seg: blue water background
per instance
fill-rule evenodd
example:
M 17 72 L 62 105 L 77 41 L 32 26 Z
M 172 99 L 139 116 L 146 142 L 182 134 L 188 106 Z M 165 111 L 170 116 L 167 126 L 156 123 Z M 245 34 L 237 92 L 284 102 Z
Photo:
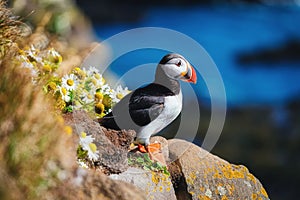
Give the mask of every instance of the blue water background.
M 284 63 L 272 64 L 271 67 L 266 64 L 255 64 L 248 67 L 241 66 L 236 62 L 237 54 L 241 52 L 254 52 L 266 47 L 276 47 L 285 42 L 290 38 L 296 38 L 300 40 L 300 11 L 299 7 L 291 7 L 257 6 L 202 7 L 187 7 L 181 8 L 177 7 L 155 8 L 148 10 L 140 21 L 133 23 L 98 24 L 95 29 L 99 40 L 104 40 L 118 33 L 129 29 L 141 27 L 161 27 L 173 29 L 187 35 L 197 41 L 205 48 L 216 64 L 224 81 L 226 91 L 228 106 L 252 105 L 280 105 L 285 103 L 292 98 L 300 95 L 300 63 Z M 158 62 L 165 53 L 164 51 L 147 49 L 130 53 L 121 57 L 111 65 L 112 71 L 121 76 L 133 67 L 141 64 Z M 204 83 L 199 82 L 195 88 L 198 92 L 203 100 L 210 98 Z M 131 77 L 123 80 L 130 89 L 138 87 L 141 82 L 137 81 L 140 77 L 137 73 L 136 78 Z M 143 81 L 149 82 L 153 79 L 154 69 L 143 75 Z M 180 46 L 180 41 L 173 41 L 179 43 Z

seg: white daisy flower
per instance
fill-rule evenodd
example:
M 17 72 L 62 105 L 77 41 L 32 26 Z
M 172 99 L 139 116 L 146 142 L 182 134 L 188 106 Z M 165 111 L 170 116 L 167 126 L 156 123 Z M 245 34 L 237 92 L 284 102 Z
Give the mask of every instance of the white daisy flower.
M 90 66 L 88 70 L 87 71 L 88 76 L 92 76 L 97 73 L 99 73 L 99 70 L 97 68 Z
M 38 71 L 36 70 L 34 65 L 28 60 L 26 56 L 22 55 L 20 55 L 16 58 L 21 62 L 21 67 L 24 68 L 29 71 L 32 77 L 37 77 L 38 75 Z
M 130 92 L 127 87 L 124 88 L 124 90 L 120 84 L 119 86 L 117 86 L 116 90 L 112 90 L 112 92 L 110 96 L 111 96 L 113 102 L 117 103 L 118 102 L 125 96 Z
M 125 96 L 130 92 L 128 89 L 128 87 L 122 88 L 122 87 L 120 84 L 118 87 L 117 85 L 116 91 L 118 100 L 119 99 L 121 99 Z
M 103 85 L 100 89 L 100 92 L 104 94 L 110 95 L 111 94 L 113 90 L 110 88 L 108 84 Z
M 94 102 L 94 93 L 92 89 L 90 92 L 89 92 L 85 90 L 80 94 L 80 96 L 82 99 L 82 100 L 85 104 L 89 104 Z
M 94 140 L 94 138 L 90 135 L 88 136 L 85 132 L 81 132 L 80 136 L 80 140 L 79 143 L 83 150 L 88 150 L 89 148 L 89 144 L 93 142 Z
M 62 79 L 62 87 L 66 88 L 68 90 L 72 91 L 76 89 L 77 82 L 76 77 L 74 74 L 69 74 L 71 75 L 65 75 Z
M 94 161 L 98 160 L 99 156 L 99 150 L 98 152 L 97 147 L 94 143 L 90 143 L 89 145 L 89 149 L 87 150 L 88 152 L 88 156 L 90 160 Z
M 99 151 L 97 150 L 97 146 L 93 143 L 94 139 L 91 135 L 87 136 L 88 135 L 84 132 L 82 132 L 80 136 L 80 140 L 79 143 L 83 150 L 87 151 L 88 152 L 88 156 L 90 160 L 94 161 L 98 159 L 99 157 Z
M 42 62 L 42 58 L 39 56 L 38 55 L 38 50 L 36 49 L 35 48 L 32 44 L 31 46 L 32 47 L 28 50 L 23 51 L 27 54 L 28 58 L 29 56 L 32 60 L 33 59 L 37 62 Z
M 70 93 L 66 88 L 62 87 L 58 86 L 60 87 L 58 87 L 63 100 L 66 102 L 69 102 L 71 100 Z
M 97 73 L 95 73 L 95 75 L 94 73 L 92 77 L 91 81 L 92 79 L 92 84 L 97 88 L 98 88 L 102 87 L 105 83 L 105 79 L 103 78 L 101 74 Z

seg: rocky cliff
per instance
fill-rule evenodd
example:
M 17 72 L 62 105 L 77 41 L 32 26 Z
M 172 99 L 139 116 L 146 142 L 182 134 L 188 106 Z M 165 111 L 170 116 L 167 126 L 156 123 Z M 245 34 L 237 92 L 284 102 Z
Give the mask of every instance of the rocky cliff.
M 128 165 L 128 152 L 130 144 L 133 140 L 135 135 L 134 131 L 121 131 L 107 130 L 94 121 L 84 112 L 78 111 L 65 116 L 67 123 L 71 125 L 75 131 L 83 128 L 96 138 L 96 145 L 100 152 L 100 157 L 96 168 L 97 176 L 107 179 L 110 185 L 116 184 L 116 187 L 126 188 L 126 195 L 134 194 L 135 190 L 139 190 L 134 199 L 206 199 L 269 199 L 267 194 L 260 181 L 251 174 L 245 166 L 232 164 L 222 159 L 187 141 L 176 139 L 167 140 L 158 136 L 152 138 L 152 142 L 157 141 L 162 144 L 161 152 L 167 162 L 167 168 L 171 175 L 154 170 L 148 169 L 142 166 L 132 166 Z M 93 192 L 98 191 L 100 195 L 102 189 L 97 189 Z M 103 185 L 93 185 L 103 189 Z M 118 199 L 128 199 L 125 196 Z

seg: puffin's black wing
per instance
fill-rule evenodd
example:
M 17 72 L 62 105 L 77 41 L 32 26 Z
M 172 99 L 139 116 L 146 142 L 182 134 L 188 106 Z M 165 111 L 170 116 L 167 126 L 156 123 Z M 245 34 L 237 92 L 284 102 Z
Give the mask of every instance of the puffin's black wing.
M 120 122 L 124 122 L 124 126 L 128 125 L 128 127 L 120 127 L 123 129 L 137 129 L 136 125 L 141 126 L 149 125 L 148 124 L 155 119 L 160 115 L 164 108 L 165 98 L 167 96 L 171 96 L 176 95 L 172 91 L 167 88 L 163 86 L 158 84 L 153 83 L 138 89 L 127 95 L 118 103 L 114 107 L 112 112 L 108 114 L 99 121 L 102 126 L 109 128 L 116 129 L 120 129 L 116 122 L 116 121 Z M 132 123 L 126 122 L 126 120 L 135 123 L 135 128 Z M 132 120 L 127 120 L 129 116 Z

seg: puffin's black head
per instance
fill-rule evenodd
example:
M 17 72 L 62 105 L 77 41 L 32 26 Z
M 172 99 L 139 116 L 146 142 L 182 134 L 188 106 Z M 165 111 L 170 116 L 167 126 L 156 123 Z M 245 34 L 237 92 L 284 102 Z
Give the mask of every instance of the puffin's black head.
M 174 79 L 179 79 L 188 82 L 196 83 L 197 79 L 195 70 L 191 65 L 184 57 L 180 55 L 175 53 L 171 53 L 164 56 L 159 63 L 159 66 L 169 78 Z

